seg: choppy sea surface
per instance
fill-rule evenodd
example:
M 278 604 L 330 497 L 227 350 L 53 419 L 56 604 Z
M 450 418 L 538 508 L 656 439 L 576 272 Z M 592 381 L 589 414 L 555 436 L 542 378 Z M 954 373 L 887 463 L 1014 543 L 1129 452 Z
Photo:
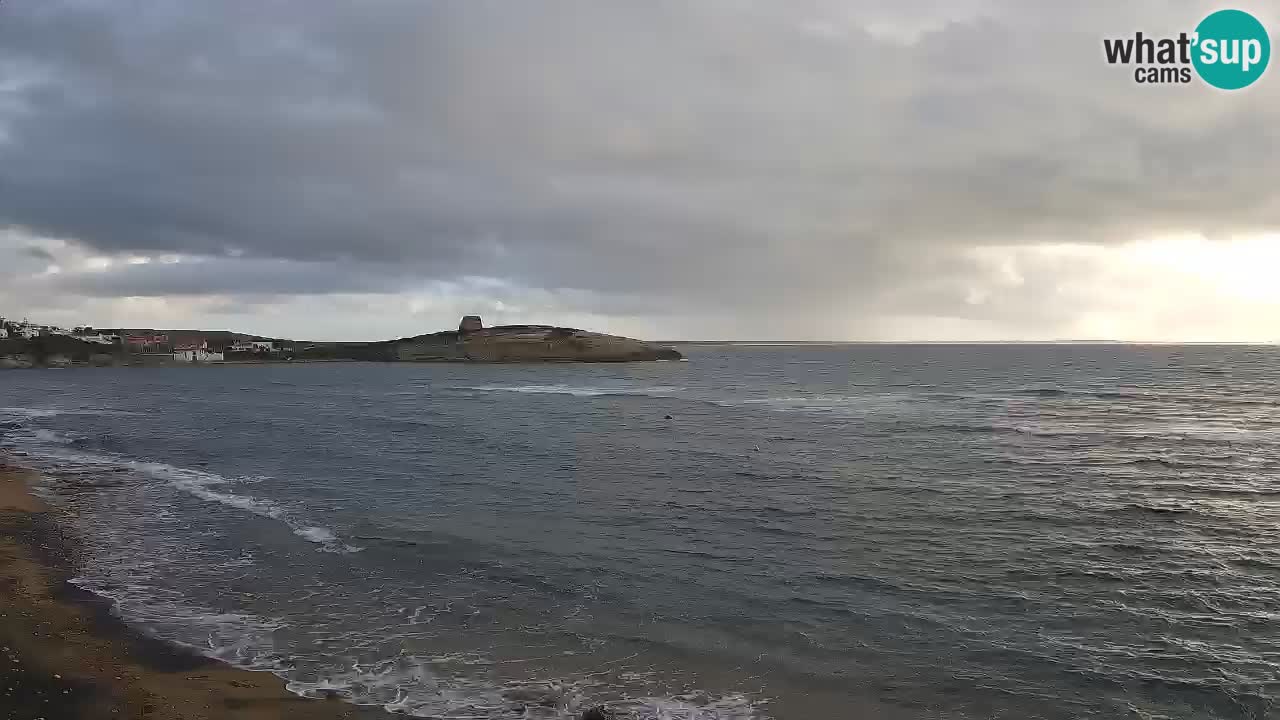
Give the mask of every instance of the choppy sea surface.
M 1280 350 L 1270 347 L 1021 345 L 685 346 L 688 363 L 505 366 L 337 364 L 193 368 L 40 370 L 0 373 L 0 444 L 46 474 L 38 490 L 82 536 L 86 561 L 76 584 L 113 600 L 120 615 L 158 636 L 244 667 L 277 672 L 301 695 L 327 694 L 413 716 L 449 718 L 568 718 L 603 703 L 623 717 L 689 720 L 851 718 L 1280 718 Z

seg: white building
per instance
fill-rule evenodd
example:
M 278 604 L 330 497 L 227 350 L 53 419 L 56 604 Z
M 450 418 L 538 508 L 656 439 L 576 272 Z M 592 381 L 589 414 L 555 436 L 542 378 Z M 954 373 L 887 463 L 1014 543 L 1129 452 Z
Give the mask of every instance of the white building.
M 269 341 L 238 341 L 229 348 L 233 352 L 271 352 L 275 349 L 273 343 Z
M 0 325 L 0 339 L 4 339 L 8 338 L 9 334 L 7 329 Z
M 198 344 L 190 343 L 174 346 L 173 357 L 175 361 L 189 363 L 220 362 L 224 360 L 224 352 L 209 352 L 207 341 L 203 341 Z
M 205 349 L 198 348 L 192 349 L 184 349 L 178 348 L 172 353 L 175 361 L 189 363 L 220 362 L 224 360 L 224 354 L 219 352 L 212 352 Z

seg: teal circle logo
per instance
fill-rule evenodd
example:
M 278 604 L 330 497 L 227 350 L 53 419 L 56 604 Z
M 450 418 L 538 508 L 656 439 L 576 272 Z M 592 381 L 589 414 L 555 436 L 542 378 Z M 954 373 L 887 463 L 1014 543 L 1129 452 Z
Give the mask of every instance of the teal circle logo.
M 1270 54 L 1270 41 L 1266 30 L 1256 18 L 1244 11 L 1228 9 L 1214 12 L 1203 19 L 1196 28 L 1195 47 L 1192 60 L 1196 71 L 1206 83 L 1223 90 L 1235 90 L 1249 86 L 1261 76 L 1268 65 Z

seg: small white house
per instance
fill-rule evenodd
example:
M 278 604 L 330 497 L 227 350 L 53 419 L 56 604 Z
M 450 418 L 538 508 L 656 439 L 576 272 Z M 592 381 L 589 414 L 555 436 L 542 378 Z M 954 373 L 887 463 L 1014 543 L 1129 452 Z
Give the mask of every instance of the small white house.
M 174 360 L 178 362 L 194 363 L 219 362 L 224 361 L 224 353 L 209 351 L 207 341 L 203 341 L 198 344 L 194 343 L 181 344 L 174 347 L 173 356 Z

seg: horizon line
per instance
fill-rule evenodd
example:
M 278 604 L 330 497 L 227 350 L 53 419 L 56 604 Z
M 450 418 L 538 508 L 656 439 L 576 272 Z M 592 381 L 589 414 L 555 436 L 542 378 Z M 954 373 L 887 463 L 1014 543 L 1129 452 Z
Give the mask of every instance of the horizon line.
M 1051 340 L 918 340 L 652 340 L 648 342 L 677 345 L 747 345 L 770 346 L 819 345 L 1151 345 L 1272 346 L 1280 345 L 1280 340 L 1081 340 L 1059 339 Z

